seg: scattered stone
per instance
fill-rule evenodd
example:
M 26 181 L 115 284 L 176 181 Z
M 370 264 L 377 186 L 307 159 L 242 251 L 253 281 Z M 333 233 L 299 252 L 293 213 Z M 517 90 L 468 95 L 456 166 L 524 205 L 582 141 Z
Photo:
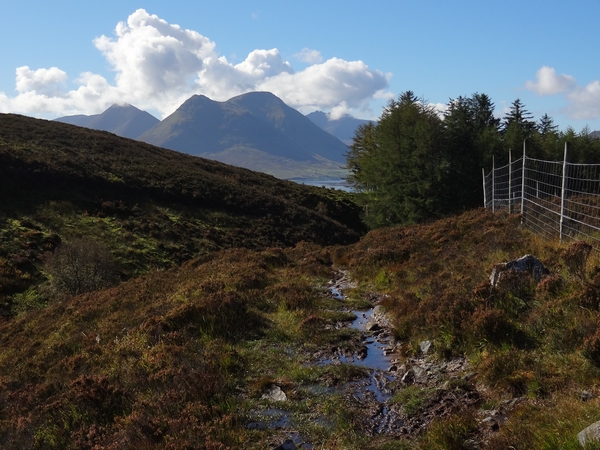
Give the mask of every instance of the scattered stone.
M 489 427 L 492 431 L 498 431 L 500 427 L 506 420 L 506 416 L 495 410 L 491 411 L 491 415 L 487 416 L 481 421 L 482 425 Z
M 362 361 L 363 360 L 367 357 L 367 353 L 368 351 L 366 347 L 364 347 L 359 351 L 358 351 L 356 355 L 358 359 Z
M 292 439 L 288 439 L 282 443 L 282 444 L 278 446 L 273 450 L 297 450 L 297 448 L 295 444 Z
M 280 401 L 282 402 L 287 401 L 287 397 L 284 391 L 278 386 L 274 384 L 272 384 L 266 392 L 262 395 L 261 399 L 265 399 L 275 401 Z
M 405 372 L 401 379 L 402 382 L 406 384 L 411 384 L 414 382 L 415 378 L 415 374 L 413 370 L 411 369 L 409 369 L 409 370 Z
M 414 382 L 419 383 L 425 383 L 427 382 L 428 374 L 428 370 L 425 368 L 418 365 L 414 366 L 411 370 L 412 370 L 414 374 Z
M 501 279 L 504 272 L 511 270 L 517 272 L 527 272 L 532 276 L 536 283 L 540 281 L 545 276 L 549 274 L 549 270 L 545 268 L 539 259 L 531 255 L 527 254 L 518 259 L 504 263 L 497 264 L 494 266 L 490 275 L 490 284 L 495 288 Z
M 591 444 L 600 440 L 600 420 L 590 425 L 582 431 L 578 433 L 578 439 L 581 446 L 585 447 L 590 444 Z
M 423 355 L 427 355 L 430 350 L 432 346 L 432 342 L 428 340 L 424 340 L 426 341 L 422 341 L 419 345 L 420 350 Z
M 375 321 L 371 321 L 366 324 L 365 329 L 367 331 L 377 331 L 381 330 L 381 326 L 376 322 Z
M 581 394 L 581 401 L 584 402 L 591 400 L 593 397 L 592 393 L 586 390 L 583 390 Z
M 385 313 L 385 309 L 382 305 L 378 305 L 374 307 L 373 312 L 373 316 L 383 316 Z
M 391 365 L 387 370 L 387 372 L 397 372 L 398 370 L 398 366 L 396 365 Z

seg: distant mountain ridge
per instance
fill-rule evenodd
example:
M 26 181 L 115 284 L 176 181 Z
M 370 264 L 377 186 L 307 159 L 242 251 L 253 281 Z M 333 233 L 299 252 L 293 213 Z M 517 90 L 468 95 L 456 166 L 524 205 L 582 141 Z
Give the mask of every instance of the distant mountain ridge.
M 351 145 L 356 130 L 359 126 L 374 122 L 369 120 L 359 119 L 347 114 L 344 115 L 338 119 L 331 119 L 329 115 L 321 111 L 316 111 L 308 114 L 306 117 L 321 128 L 339 139 L 347 145 Z
M 272 174 L 279 177 L 342 177 L 344 173 L 345 154 L 348 149 L 341 141 L 316 125 L 306 117 L 269 92 L 250 92 L 222 102 L 214 101 L 202 95 L 195 95 L 186 101 L 172 114 L 143 134 L 137 139 L 154 145 L 243 167 Z
M 101 114 L 93 115 L 82 115 L 66 116 L 55 119 L 56 121 L 98 130 L 111 132 L 119 136 L 133 139 L 137 139 L 140 135 L 160 122 L 156 117 L 129 104 L 120 105 L 114 104 Z
M 249 92 L 222 102 L 212 100 L 202 95 L 194 95 L 186 101 L 172 114 L 161 121 L 148 113 L 128 104 L 123 105 L 115 104 L 102 113 L 95 115 L 79 115 L 60 117 L 56 121 L 98 130 L 108 131 L 122 137 L 126 137 L 170 149 L 274 175 L 281 178 L 337 179 L 345 176 L 345 156 L 357 126 L 370 122 L 345 115 L 337 120 L 331 120 L 328 114 L 318 111 L 305 116 L 269 92 Z

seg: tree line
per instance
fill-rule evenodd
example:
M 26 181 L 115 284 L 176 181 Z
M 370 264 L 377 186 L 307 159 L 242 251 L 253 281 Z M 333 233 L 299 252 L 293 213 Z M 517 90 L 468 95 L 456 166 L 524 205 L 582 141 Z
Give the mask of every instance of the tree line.
M 511 148 L 513 160 L 521 157 L 524 145 L 528 157 L 550 160 L 562 160 L 565 143 L 569 144 L 569 161 L 580 163 L 600 163 L 600 141 L 587 127 L 577 134 L 571 127 L 564 131 L 559 131 L 552 118 L 546 114 L 536 121 L 519 98 L 514 101 L 503 118 L 494 117 L 495 105 L 486 94 L 475 94 L 450 100 L 443 114 L 410 91 L 406 91 L 388 102 L 377 122 L 360 126 L 356 131 L 346 157 L 349 174 L 347 179 L 358 193 L 358 198 L 364 210 L 364 220 L 371 227 L 422 222 L 480 206 L 483 202 L 481 168 L 490 169 L 494 160 L 497 166 L 507 164 Z

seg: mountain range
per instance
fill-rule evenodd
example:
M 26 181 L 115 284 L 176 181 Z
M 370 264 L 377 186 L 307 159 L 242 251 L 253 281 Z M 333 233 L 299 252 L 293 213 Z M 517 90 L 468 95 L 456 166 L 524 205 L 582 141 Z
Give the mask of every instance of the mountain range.
M 315 124 L 321 128 L 339 139 L 346 145 L 351 145 L 355 132 L 358 127 L 373 122 L 369 120 L 359 119 L 347 114 L 337 119 L 331 119 L 330 115 L 321 111 L 316 111 L 308 114 L 306 117 L 310 119 Z
M 174 113 L 160 121 L 150 114 L 131 105 L 113 105 L 101 114 L 89 116 L 82 115 L 61 117 L 57 121 L 113 133 L 162 147 L 274 175 L 280 178 L 308 178 L 312 179 L 341 178 L 346 174 L 344 167 L 347 146 L 357 126 L 366 122 L 347 115 L 338 120 L 331 121 L 326 114 L 319 111 L 306 116 L 288 106 L 279 98 L 268 92 L 250 92 L 222 102 L 214 101 L 202 95 L 194 95 L 181 105 Z
M 332 172 L 338 171 L 340 176 L 344 165 L 347 148 L 340 140 L 316 126 L 298 111 L 288 106 L 276 96 L 267 92 L 250 92 L 219 103 L 201 95 L 192 96 L 172 114 L 140 136 L 139 140 L 158 146 L 284 177 L 304 176 L 315 179 L 320 171 Z

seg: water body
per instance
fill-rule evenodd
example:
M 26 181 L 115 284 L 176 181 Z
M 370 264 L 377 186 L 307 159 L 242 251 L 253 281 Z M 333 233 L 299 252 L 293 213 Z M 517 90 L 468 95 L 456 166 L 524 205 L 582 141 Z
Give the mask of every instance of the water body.
M 304 185 L 323 187 L 337 189 L 342 190 L 348 192 L 352 192 L 353 190 L 350 184 L 346 180 L 342 179 L 317 179 L 319 180 L 311 179 L 290 179 L 290 181 L 293 181 L 299 184 L 306 184 Z

